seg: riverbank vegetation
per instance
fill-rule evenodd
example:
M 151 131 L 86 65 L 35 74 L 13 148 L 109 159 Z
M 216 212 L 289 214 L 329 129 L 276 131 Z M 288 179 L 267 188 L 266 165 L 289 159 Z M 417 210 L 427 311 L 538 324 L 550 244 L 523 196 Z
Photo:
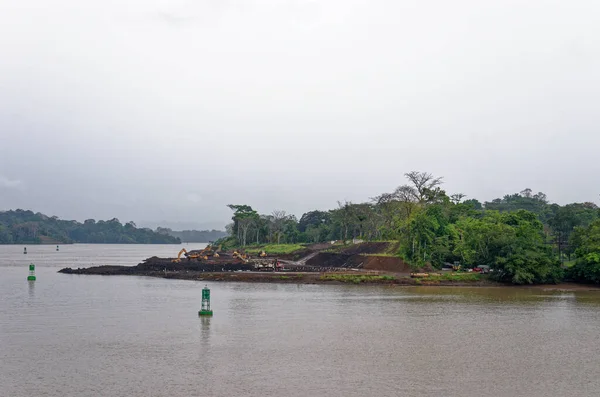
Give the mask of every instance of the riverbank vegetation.
M 586 227 L 580 227 L 576 228 L 571 237 L 571 245 L 570 249 L 574 250 L 576 258 L 575 262 L 568 270 L 568 274 L 573 280 L 587 282 L 600 283 L 600 220 L 596 220 Z
M 146 228 L 139 228 L 132 222 L 123 224 L 116 218 L 106 221 L 89 219 L 82 223 L 72 220 L 62 220 L 55 216 L 50 217 L 43 214 L 26 210 L 16 209 L 18 210 L 0 211 L 0 244 L 33 244 L 50 243 L 54 244 L 77 243 L 108 243 L 121 244 L 128 243 L 151 244 L 180 244 L 180 239 L 166 234 L 159 233 Z
M 228 205 L 233 212 L 232 223 L 227 227 L 231 237 L 219 241 L 227 246 L 245 248 L 270 244 L 314 244 L 335 241 L 348 242 L 355 240 L 396 242 L 394 252 L 381 253 L 401 258 L 415 268 L 432 267 L 438 269 L 445 265 L 460 263 L 463 270 L 484 265 L 491 267 L 491 278 L 503 282 L 516 284 L 557 283 L 565 277 L 563 262 L 575 259 L 575 263 L 566 273 L 566 277 L 587 282 L 600 282 L 600 209 L 592 202 L 567 204 L 563 206 L 549 202 L 545 194 L 528 189 L 487 202 L 469 199 L 462 193 L 449 194 L 442 188 L 444 179 L 424 172 L 405 173 L 406 183 L 389 192 L 384 192 L 364 203 L 339 202 L 336 208 L 326 211 L 316 210 L 305 213 L 299 219 L 281 210 L 274 211 L 270 214 L 260 214 L 249 205 Z
M 480 273 L 466 272 L 453 272 L 449 273 L 443 273 L 439 274 L 431 275 L 424 280 L 436 282 L 442 281 L 457 282 L 475 282 L 480 281 L 486 277 Z

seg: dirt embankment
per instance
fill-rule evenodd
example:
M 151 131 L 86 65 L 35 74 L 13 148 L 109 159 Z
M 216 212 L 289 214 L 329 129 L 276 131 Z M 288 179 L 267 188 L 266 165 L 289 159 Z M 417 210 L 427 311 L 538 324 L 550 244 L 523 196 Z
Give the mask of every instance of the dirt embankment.
M 408 274 L 413 271 L 409 265 L 399 258 L 391 255 L 397 251 L 397 243 L 387 242 L 369 242 L 352 245 L 336 247 L 326 252 L 320 252 L 305 263 L 310 266 L 329 268 L 333 267 L 348 268 L 382 271 L 387 272 Z
M 328 268 L 336 267 L 343 268 L 350 268 L 381 271 L 397 273 L 403 273 L 407 274 L 413 271 L 410 266 L 401 259 L 397 257 L 370 255 L 350 255 L 326 252 L 322 252 L 307 261 L 308 266 Z
M 310 266 L 328 268 L 328 267 L 351 268 L 355 268 L 356 264 L 350 260 L 352 257 L 352 255 L 341 254 L 328 252 L 321 252 L 306 261 L 306 265 Z
M 364 261 L 364 269 L 371 270 L 376 270 L 388 272 L 409 274 L 413 271 L 409 265 L 401 259 L 397 257 L 375 256 L 363 256 Z

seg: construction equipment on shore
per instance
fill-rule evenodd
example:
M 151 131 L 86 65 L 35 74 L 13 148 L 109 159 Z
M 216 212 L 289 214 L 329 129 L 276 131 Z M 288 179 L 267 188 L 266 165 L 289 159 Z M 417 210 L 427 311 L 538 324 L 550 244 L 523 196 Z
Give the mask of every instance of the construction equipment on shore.
M 277 259 L 273 260 L 264 260 L 256 259 L 252 261 L 254 266 L 254 269 L 258 271 L 280 271 L 283 267 Z
M 181 249 L 178 254 L 176 259 L 171 262 L 178 263 L 181 261 L 181 257 L 182 253 L 188 260 L 195 259 L 199 259 L 208 260 L 209 255 L 218 257 L 218 253 L 214 252 L 211 245 L 208 246 L 201 250 L 194 250 L 189 252 L 184 248 Z
M 254 264 L 254 269 L 258 271 L 274 271 L 275 267 L 273 263 L 269 261 L 268 262 L 262 261 L 255 261 Z
M 184 254 L 187 256 L 187 250 L 184 248 L 180 250 L 177 256 L 177 258 L 172 260 L 173 263 L 179 263 L 181 260 L 181 255 Z
M 237 250 L 235 250 L 232 255 L 233 258 L 236 258 L 242 260 L 244 263 L 248 263 L 249 259 L 249 257 L 248 255 L 239 253 Z

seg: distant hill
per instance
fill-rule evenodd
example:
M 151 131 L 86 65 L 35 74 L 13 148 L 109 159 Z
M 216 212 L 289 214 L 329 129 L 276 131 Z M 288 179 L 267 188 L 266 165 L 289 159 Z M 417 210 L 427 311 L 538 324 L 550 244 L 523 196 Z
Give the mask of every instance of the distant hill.
M 137 228 L 134 222 L 123 224 L 116 218 L 107 221 L 88 219 L 82 223 L 72 220 L 62 220 L 55 216 L 49 216 L 27 210 L 18 209 L 7 211 L 0 211 L 0 244 L 6 244 L 81 243 L 144 244 L 180 244 L 180 240 L 176 237 L 166 234 L 159 233 L 147 228 Z
M 156 229 L 157 233 L 168 235 L 178 238 L 183 242 L 193 242 L 206 243 L 215 241 L 223 237 L 229 236 L 226 232 L 217 230 L 192 230 L 174 231 L 168 228 L 160 228 L 160 227 Z

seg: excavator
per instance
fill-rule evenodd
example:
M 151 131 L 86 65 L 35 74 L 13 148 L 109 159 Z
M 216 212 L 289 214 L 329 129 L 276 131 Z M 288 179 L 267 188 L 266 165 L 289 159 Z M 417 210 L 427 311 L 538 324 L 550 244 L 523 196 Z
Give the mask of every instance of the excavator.
M 233 258 L 236 258 L 241 260 L 245 263 L 248 263 L 249 259 L 249 256 L 245 254 L 241 254 L 236 250 L 235 250 L 232 255 Z
M 219 257 L 219 254 L 217 252 L 213 252 L 212 246 L 208 245 L 208 246 L 201 250 L 200 251 L 196 250 L 189 252 L 184 248 L 181 249 L 178 254 L 176 259 L 171 261 L 178 264 L 181 260 L 182 253 L 188 260 L 195 259 L 202 259 L 207 260 L 209 255 L 211 255 L 215 257 Z
M 184 248 L 182 248 L 179 252 L 177 256 L 177 258 L 172 260 L 173 263 L 179 263 L 181 260 L 181 255 L 184 254 L 188 259 L 192 259 L 188 253 L 188 251 Z

